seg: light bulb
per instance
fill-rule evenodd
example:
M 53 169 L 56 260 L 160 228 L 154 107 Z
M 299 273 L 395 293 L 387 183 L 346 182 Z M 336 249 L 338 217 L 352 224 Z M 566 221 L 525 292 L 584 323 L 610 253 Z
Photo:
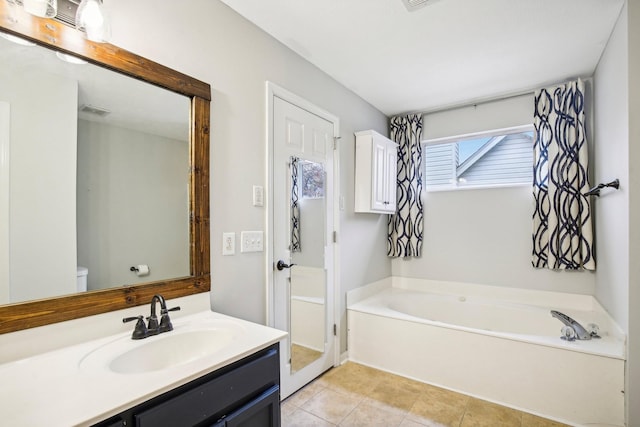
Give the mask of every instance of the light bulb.
M 57 50 L 56 55 L 60 60 L 76 65 L 83 65 L 88 63 L 84 60 L 80 58 L 70 55 L 58 51 Z
M 52 18 L 56 16 L 57 12 L 57 0 L 23 0 L 23 7 L 25 11 L 31 14 L 39 17 L 48 18 Z
M 89 40 L 100 43 L 109 41 L 110 35 L 110 26 L 100 0 L 82 0 L 76 12 L 76 28 L 86 32 L 86 36 Z
M 29 41 L 19 37 L 9 34 L 0 32 L 0 37 L 1 37 L 14 43 L 24 46 L 35 46 L 35 43 Z
M 82 15 L 83 22 L 85 26 L 95 28 L 100 26 L 104 23 L 104 19 L 101 13 L 100 8 L 96 1 L 88 1 Z

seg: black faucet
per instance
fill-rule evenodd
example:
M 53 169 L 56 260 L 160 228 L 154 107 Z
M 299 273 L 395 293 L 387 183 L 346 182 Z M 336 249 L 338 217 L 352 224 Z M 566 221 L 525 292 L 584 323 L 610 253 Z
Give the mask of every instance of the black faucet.
M 162 295 L 157 294 L 152 297 L 151 304 L 151 313 L 148 319 L 148 330 L 151 335 L 172 331 L 173 327 L 168 312 L 180 310 L 179 306 L 167 309 L 166 302 Z M 156 315 L 156 303 L 160 303 L 160 321 L 158 324 L 158 319 Z
M 148 325 L 144 325 L 143 316 L 137 316 L 124 318 L 122 322 L 127 322 L 137 320 L 136 325 L 132 334 L 132 339 L 136 340 L 145 338 L 149 336 L 155 335 L 173 330 L 173 326 L 170 319 L 168 312 L 180 310 L 179 306 L 167 309 L 166 302 L 162 295 L 156 294 L 151 298 L 151 312 L 148 318 Z M 156 312 L 156 303 L 160 303 L 160 320 L 159 322 Z
M 141 315 L 137 316 L 122 318 L 123 323 L 129 322 L 135 320 L 137 320 L 134 330 L 132 334 L 132 339 L 137 340 L 145 338 L 149 335 L 148 330 L 144 322 L 144 317 Z

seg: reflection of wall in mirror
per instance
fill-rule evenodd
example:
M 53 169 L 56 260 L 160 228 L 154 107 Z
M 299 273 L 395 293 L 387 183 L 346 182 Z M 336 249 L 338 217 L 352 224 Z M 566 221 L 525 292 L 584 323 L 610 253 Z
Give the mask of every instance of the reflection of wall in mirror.
M 299 198 L 300 220 L 300 235 L 301 251 L 292 253 L 292 260 L 295 264 L 313 267 L 324 267 L 325 225 L 324 215 L 325 211 L 325 202 L 324 198 Z
M 7 219 L 9 218 L 9 206 L 10 178 L 9 174 L 10 116 L 10 104 L 5 101 L 0 101 L 0 303 L 8 302 L 10 294 L 9 279 L 9 223 Z
M 291 287 L 291 293 L 292 297 L 298 297 L 312 299 L 324 300 L 326 283 L 325 278 L 325 270 L 321 268 L 296 265 L 290 269 Z
M 188 188 L 189 148 L 188 141 L 181 141 L 86 120 L 80 120 L 78 126 L 78 264 L 89 268 L 88 288 L 92 290 L 118 285 L 189 276 L 189 243 Z M 129 270 L 131 265 L 148 264 L 152 274 L 140 278 Z
M 11 136 L 10 203 L 9 218 L 3 216 L 2 221 L 9 221 L 9 238 L 10 302 L 16 302 L 72 293 L 76 290 L 76 220 L 75 179 L 78 86 L 75 81 L 58 76 L 44 73 L 34 67 L 21 71 L 1 69 L 0 87 L 1 101 L 9 102 L 11 110 Z

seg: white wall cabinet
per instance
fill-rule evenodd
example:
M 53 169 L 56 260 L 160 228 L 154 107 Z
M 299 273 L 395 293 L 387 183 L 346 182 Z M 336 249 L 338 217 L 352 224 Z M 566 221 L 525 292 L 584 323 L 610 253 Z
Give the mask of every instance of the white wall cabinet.
M 355 212 L 362 212 L 392 214 L 396 212 L 397 162 L 397 149 L 398 145 L 384 136 L 372 130 L 355 132 L 356 139 L 355 174 Z

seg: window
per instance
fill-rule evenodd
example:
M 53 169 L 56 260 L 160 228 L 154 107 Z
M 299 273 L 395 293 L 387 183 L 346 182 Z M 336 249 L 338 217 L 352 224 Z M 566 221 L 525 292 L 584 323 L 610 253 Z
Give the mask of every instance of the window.
M 507 129 L 470 136 L 454 138 L 447 138 L 445 142 L 427 141 L 424 151 L 425 171 L 425 190 L 430 191 L 451 190 L 465 188 L 481 188 L 531 184 L 533 175 L 533 127 Z
M 309 198 L 314 199 L 324 198 L 324 189 L 325 173 L 323 165 L 316 162 L 300 160 L 299 172 L 301 176 L 301 185 L 300 189 L 301 193 L 301 198 L 305 199 Z

